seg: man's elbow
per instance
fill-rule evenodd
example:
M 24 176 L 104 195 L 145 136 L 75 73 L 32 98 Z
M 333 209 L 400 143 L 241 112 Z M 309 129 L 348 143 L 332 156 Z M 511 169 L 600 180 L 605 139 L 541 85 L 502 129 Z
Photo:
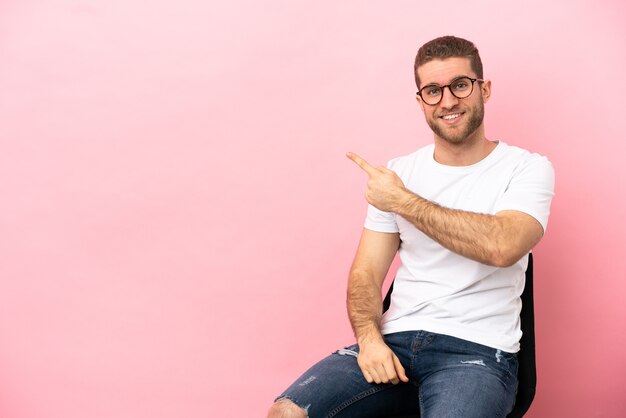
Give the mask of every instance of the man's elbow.
M 532 249 L 541 239 L 544 232 L 543 228 L 539 222 L 528 215 L 522 215 L 514 218 L 510 218 L 506 220 L 500 218 L 501 229 L 499 234 L 496 234 L 491 243 L 491 251 L 488 252 L 490 257 L 488 263 L 496 267 L 504 268 L 512 266 L 529 253 Z
M 521 256 L 514 256 L 516 257 L 510 256 L 499 256 L 493 260 L 492 265 L 496 267 L 502 268 L 511 267 L 521 259 Z
M 517 263 L 526 253 L 515 247 L 506 245 L 501 245 L 494 249 L 491 253 L 488 264 L 496 267 L 503 268 L 510 267 Z

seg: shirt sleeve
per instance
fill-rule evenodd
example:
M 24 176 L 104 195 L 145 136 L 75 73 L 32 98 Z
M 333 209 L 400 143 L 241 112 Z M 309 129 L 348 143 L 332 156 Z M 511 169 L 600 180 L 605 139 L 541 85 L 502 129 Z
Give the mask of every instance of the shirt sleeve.
M 400 232 L 396 220 L 396 214 L 382 211 L 371 205 L 368 205 L 367 215 L 365 221 L 364 228 L 377 232 L 394 233 Z
M 515 172 L 504 193 L 501 198 L 497 203 L 495 209 L 495 213 L 505 210 L 515 210 L 523 212 L 535 218 L 542 226 L 545 232 L 548 222 L 551 202 L 554 195 L 554 169 L 549 160 L 545 157 L 533 153 L 533 158 L 530 159 Z

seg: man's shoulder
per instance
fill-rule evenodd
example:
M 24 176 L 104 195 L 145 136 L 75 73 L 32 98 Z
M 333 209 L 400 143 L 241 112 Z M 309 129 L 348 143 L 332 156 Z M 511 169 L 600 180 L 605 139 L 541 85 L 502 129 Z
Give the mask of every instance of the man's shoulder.
M 509 163 L 514 161 L 523 166 L 536 164 L 545 165 L 551 165 L 549 159 L 545 156 L 518 146 L 511 145 L 501 142 L 499 147 L 502 151 L 500 155 L 502 159 L 509 160 Z
M 553 189 L 554 185 L 555 171 L 553 165 L 547 157 L 538 153 L 527 150 L 523 148 L 504 144 L 504 148 L 498 161 L 494 163 L 493 168 L 501 173 L 504 178 L 508 179 L 507 181 L 521 184 L 531 182 L 536 185 L 540 184 L 544 185 L 547 189 Z

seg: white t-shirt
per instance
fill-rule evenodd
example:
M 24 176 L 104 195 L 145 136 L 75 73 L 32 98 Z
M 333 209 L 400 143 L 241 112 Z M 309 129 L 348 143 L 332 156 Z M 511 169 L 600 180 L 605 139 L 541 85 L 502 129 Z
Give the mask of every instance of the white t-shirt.
M 399 253 L 401 263 L 395 279 L 391 305 L 382 320 L 382 334 L 413 330 L 422 330 L 449 335 L 509 352 L 518 352 L 521 335 L 519 317 L 521 309 L 520 296 L 524 287 L 528 255 L 511 267 L 501 268 L 486 265 L 469 259 L 448 250 L 427 236 L 400 215 L 381 211 L 370 205 L 364 228 L 374 231 L 400 234 L 401 243 Z M 486 158 L 470 166 L 445 166 L 434 161 L 434 145 L 427 146 L 411 154 L 390 161 L 388 167 L 398 174 L 408 189 L 422 197 L 448 208 L 487 214 L 493 214 L 505 210 L 517 210 L 532 216 L 546 229 L 554 185 L 554 170 L 547 158 L 501 142 Z

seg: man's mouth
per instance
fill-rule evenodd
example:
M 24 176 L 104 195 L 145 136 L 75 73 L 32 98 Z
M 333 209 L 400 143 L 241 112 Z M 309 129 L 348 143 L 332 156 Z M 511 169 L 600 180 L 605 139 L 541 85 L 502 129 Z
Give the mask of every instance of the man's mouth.
M 452 114 L 447 114 L 440 117 L 441 118 L 447 121 L 451 121 L 459 118 L 460 116 L 461 118 L 462 113 L 450 113 Z
M 454 126 L 462 122 L 465 112 L 455 112 L 453 113 L 449 113 L 439 116 L 439 117 L 445 125 Z

